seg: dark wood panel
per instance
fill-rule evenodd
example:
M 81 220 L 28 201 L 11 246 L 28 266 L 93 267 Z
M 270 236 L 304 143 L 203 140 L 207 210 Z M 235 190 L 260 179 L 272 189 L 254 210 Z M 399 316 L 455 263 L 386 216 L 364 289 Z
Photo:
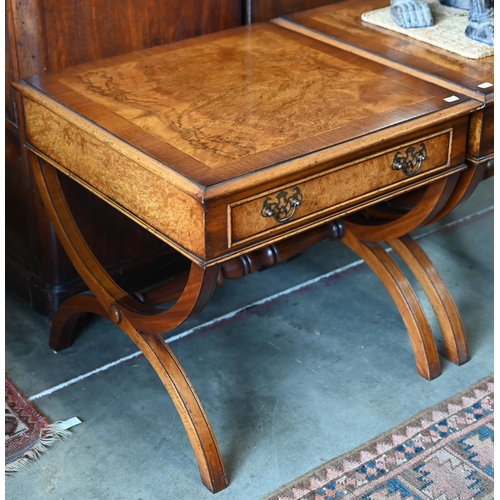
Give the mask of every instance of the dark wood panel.
M 251 5 L 251 23 L 267 21 L 273 18 L 289 14 L 330 4 L 335 3 L 333 0 L 278 0 L 274 1 L 264 0 L 252 0 Z
M 6 30 L 5 37 L 5 88 L 6 92 L 5 101 L 5 108 L 6 118 L 10 123 L 6 124 L 11 127 L 17 125 L 17 118 L 13 91 L 11 84 L 14 78 L 14 69 L 10 47 L 10 38 Z
M 239 3 L 232 0 L 223 0 L 216 2 L 209 0 L 177 0 L 166 2 L 155 0 L 140 1 L 130 0 L 113 1 L 91 0 L 72 2 L 65 0 L 27 0 L 13 4 L 15 27 L 19 40 L 23 43 L 21 77 L 45 71 L 53 70 L 93 60 L 196 36 L 241 25 L 241 8 Z
M 6 128 L 5 133 L 5 205 L 7 209 L 5 219 L 5 230 L 8 237 L 6 251 L 14 256 L 26 266 L 30 261 L 30 229 L 28 207 L 29 192 L 27 192 L 28 186 L 23 180 L 22 173 L 24 169 L 19 138 L 12 130 Z

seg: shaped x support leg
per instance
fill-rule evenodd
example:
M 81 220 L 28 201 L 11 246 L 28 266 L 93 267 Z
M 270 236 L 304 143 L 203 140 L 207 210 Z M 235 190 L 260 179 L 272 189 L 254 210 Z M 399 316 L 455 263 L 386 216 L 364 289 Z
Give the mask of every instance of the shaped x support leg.
M 193 263 L 187 282 L 181 295 L 175 304 L 168 310 L 159 310 L 143 304 L 131 297 L 114 282 L 95 258 L 81 234 L 68 208 L 54 168 L 31 156 L 32 168 L 45 205 L 60 240 L 77 270 L 92 292 L 68 299 L 59 309 L 54 319 L 51 333 L 50 344 L 56 351 L 71 345 L 75 323 L 83 312 L 93 312 L 109 319 L 131 338 L 144 354 L 156 372 L 171 397 L 185 428 L 194 451 L 203 484 L 214 493 L 224 489 L 228 484 L 220 452 L 208 419 L 187 375 L 169 347 L 160 334 L 171 330 L 199 312 L 209 300 L 216 285 L 220 269 L 216 266 L 205 270 Z
M 434 310 L 441 330 L 447 359 L 457 364 L 464 364 L 469 358 L 465 334 L 457 308 L 441 277 L 427 255 L 407 233 L 418 227 L 435 221 L 457 204 L 468 194 L 468 186 L 474 177 L 470 175 L 459 178 L 451 178 L 429 186 L 417 204 L 409 211 L 392 219 L 379 220 L 369 219 L 365 221 L 358 216 L 346 221 L 344 236 L 341 241 L 358 254 L 377 275 L 388 291 L 401 315 L 409 334 L 415 356 L 418 373 L 430 381 L 441 373 L 441 369 L 436 346 L 426 315 L 413 289 L 394 259 L 377 242 L 385 241 L 403 261 L 418 280 Z M 458 189 L 460 196 L 455 195 Z

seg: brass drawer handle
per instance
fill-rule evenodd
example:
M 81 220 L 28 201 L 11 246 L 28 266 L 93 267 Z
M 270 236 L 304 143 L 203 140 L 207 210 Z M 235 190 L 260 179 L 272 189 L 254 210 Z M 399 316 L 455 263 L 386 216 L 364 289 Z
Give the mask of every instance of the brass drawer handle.
M 264 217 L 273 217 L 277 222 L 282 223 L 287 221 L 293 217 L 297 208 L 302 203 L 302 195 L 299 188 L 295 187 L 289 196 L 287 191 L 282 191 L 277 194 L 275 200 L 269 197 L 264 200 L 261 211 L 261 215 Z
M 395 153 L 393 160 L 392 167 L 395 170 L 400 170 L 407 176 L 411 176 L 417 173 L 423 162 L 427 157 L 427 153 L 425 144 L 421 143 L 417 151 L 411 146 L 407 148 L 404 154 L 400 153 L 399 151 Z

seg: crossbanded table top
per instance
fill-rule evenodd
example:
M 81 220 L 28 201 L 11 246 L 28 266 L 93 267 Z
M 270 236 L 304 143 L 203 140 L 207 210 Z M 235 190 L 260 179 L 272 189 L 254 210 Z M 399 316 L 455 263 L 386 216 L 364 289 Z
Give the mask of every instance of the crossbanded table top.
M 441 119 L 478 106 L 466 96 L 456 93 L 457 100 L 448 102 L 449 90 L 270 23 L 261 23 L 73 67 L 56 73 L 39 75 L 28 79 L 22 85 L 24 94 L 44 105 L 48 103 L 68 120 L 95 129 L 96 137 L 102 132 L 108 134 L 106 141 L 112 146 L 115 139 L 132 147 L 142 157 L 155 163 L 158 172 L 166 177 L 177 177 L 184 191 L 219 187 L 235 181 L 246 182 L 255 174 L 262 179 L 269 175 L 269 166 L 277 176 L 287 162 L 298 162 L 297 168 L 307 168 L 326 155 L 335 156 L 337 150 L 355 150 L 358 142 L 364 144 L 383 140 L 384 134 L 396 134 L 417 129 L 421 120 Z
M 273 21 L 280 25 L 349 51 L 409 73 L 488 103 L 494 99 L 494 55 L 478 59 L 473 59 L 410 37 L 412 29 L 404 30 L 404 34 L 363 21 L 363 17 L 368 13 L 389 7 L 389 0 L 338 0 L 333 4 L 288 15 Z M 456 12 L 456 16 L 465 16 L 467 20 L 467 12 L 459 9 L 448 9 Z M 469 39 L 470 44 L 481 44 Z

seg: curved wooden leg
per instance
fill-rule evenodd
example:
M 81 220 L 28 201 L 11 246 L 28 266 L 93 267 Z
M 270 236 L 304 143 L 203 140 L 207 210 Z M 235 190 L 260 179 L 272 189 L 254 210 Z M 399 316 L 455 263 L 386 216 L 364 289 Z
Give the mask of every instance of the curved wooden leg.
M 429 185 L 421 198 L 413 208 L 394 220 L 370 220 L 362 219 L 355 214 L 344 220 L 345 227 L 350 229 L 358 238 L 364 241 L 384 241 L 406 235 L 411 231 L 426 224 L 440 212 L 443 206 L 452 194 L 458 180 L 458 174 L 436 182 Z
M 425 223 L 427 224 L 432 224 L 460 206 L 471 196 L 477 186 L 484 178 L 487 165 L 487 161 L 476 166 L 471 166 L 465 171 L 460 173 L 460 176 L 454 191 L 440 211 Z
M 440 363 L 436 345 L 425 314 L 410 284 L 394 261 L 378 243 L 361 241 L 346 227 L 345 232 L 340 241 L 360 256 L 379 278 L 389 293 L 400 313 L 409 335 L 415 357 L 417 372 L 429 381 L 441 374 Z
M 53 319 L 51 327 L 49 342 L 50 347 L 55 351 L 59 351 L 64 349 L 70 347 L 74 340 L 74 329 L 76 324 L 82 315 L 88 313 L 93 313 L 107 318 L 108 314 L 95 297 L 88 293 L 84 293 L 69 298 L 59 307 Z
M 129 295 L 114 282 L 89 249 L 67 205 L 54 168 L 31 155 L 32 168 L 45 206 L 63 247 L 80 275 L 94 295 L 81 296 L 70 301 L 65 305 L 55 323 L 53 334 L 54 346 L 63 346 L 71 341 L 71 331 L 84 306 L 108 318 L 130 337 L 144 354 L 158 375 L 172 399 L 189 437 L 198 465 L 203 484 L 214 493 L 225 488 L 228 484 L 221 456 L 207 417 L 193 387 L 181 366 L 159 333 L 170 331 L 202 310 L 210 298 L 217 283 L 220 267 L 215 266 L 206 270 L 193 263 L 185 287 L 176 303 L 169 310 L 159 310 L 141 303 Z
M 159 377 L 173 401 L 189 437 L 197 462 L 202 482 L 213 494 L 227 487 L 228 483 L 220 452 L 208 419 L 188 377 L 168 345 L 160 335 L 139 333 L 126 319 L 122 319 L 118 325 L 134 342 L 143 353 Z M 86 312 L 90 312 L 107 317 L 107 313 L 93 295 L 83 294 L 68 299 L 60 307 L 55 315 L 51 330 L 50 345 L 55 350 L 63 349 L 71 344 L 74 325 L 80 316 Z
M 366 242 L 386 241 L 403 260 L 418 280 L 430 300 L 442 331 L 446 357 L 456 364 L 465 363 L 469 358 L 465 335 L 459 314 L 453 301 L 440 276 L 430 260 L 407 233 L 419 227 L 435 221 L 463 201 L 471 192 L 481 177 L 480 169 L 471 170 L 429 185 L 411 209 L 400 211 L 391 209 L 379 211 L 371 210 L 369 219 L 363 219 L 359 216 L 349 217 L 344 223 L 346 232 L 349 236 L 351 242 L 358 241 L 352 249 L 358 253 L 363 252 L 372 258 L 375 251 L 383 258 L 379 248 L 372 246 Z M 430 332 L 427 321 L 420 332 L 424 336 L 423 343 L 430 347 Z M 387 289 L 394 277 L 389 278 L 380 277 Z M 373 265 L 366 261 L 375 272 L 380 263 L 375 260 Z M 418 314 L 425 317 L 420 305 L 417 306 Z M 398 270 L 398 276 L 404 276 L 392 259 L 392 263 Z M 417 329 L 412 334 L 409 329 L 410 337 L 418 337 Z M 408 299 L 412 301 L 415 295 L 412 289 Z M 424 325 L 418 320 L 419 324 Z
M 387 243 L 404 262 L 416 277 L 426 294 L 436 315 L 442 333 L 445 349 L 446 358 L 456 364 L 461 365 L 469 360 L 466 338 L 460 316 L 455 304 L 446 286 L 438 272 L 428 257 L 410 235 L 396 239 L 388 240 Z
M 228 482 L 221 455 L 213 432 L 208 419 L 190 381 L 179 362 L 164 339 L 158 334 L 144 334 L 135 329 L 125 318 L 119 326 L 135 343 L 155 370 L 169 394 L 175 406 L 185 428 L 194 452 L 202 482 L 211 492 L 215 493 L 224 489 L 228 486 Z

